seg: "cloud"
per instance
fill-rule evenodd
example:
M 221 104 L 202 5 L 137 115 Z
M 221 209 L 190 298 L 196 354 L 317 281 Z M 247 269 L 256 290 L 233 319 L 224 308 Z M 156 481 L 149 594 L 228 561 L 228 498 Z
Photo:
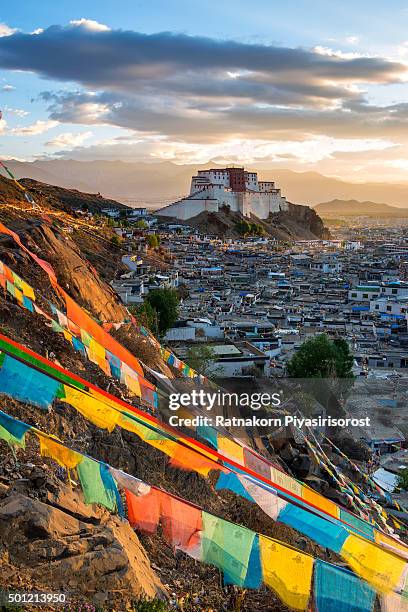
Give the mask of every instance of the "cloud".
M 16 30 L 10 27 L 4 23 L 0 23 L 0 37 L 4 37 L 9 36 L 16 32 Z
M 19 117 L 22 118 L 30 114 L 29 113 L 29 112 L 25 110 L 6 106 L 3 110 L 3 114 L 11 114 Z
M 91 130 L 86 132 L 78 133 L 65 132 L 58 135 L 53 139 L 45 143 L 46 146 L 58 148 L 73 147 L 79 147 L 83 144 L 85 140 L 92 136 Z
M 89 131 L 63 133 L 47 142 L 47 146 L 62 150 L 61 154 L 90 159 L 91 155 L 129 158 L 143 156 L 184 161 L 200 160 L 204 157 L 220 157 L 239 160 L 239 156 L 255 160 L 270 159 L 278 163 L 291 159 L 298 164 L 329 162 L 334 166 L 340 154 L 387 152 L 396 143 L 408 143 L 408 103 L 381 105 L 373 103 L 373 90 L 396 84 L 402 89 L 408 74 L 408 67 L 401 53 L 399 61 L 350 51 L 350 45 L 361 44 L 356 36 L 330 43 L 334 48 L 319 46 L 311 49 L 249 43 L 162 32 L 152 34 L 112 29 L 93 20 L 82 18 L 71 21 L 67 26 L 53 26 L 30 33 L 16 32 L 0 39 L 0 68 L 31 72 L 42 78 L 62 82 L 61 89 L 43 92 L 41 98 L 46 104 L 51 122 L 89 126 L 115 126 L 135 133 L 135 140 L 106 142 L 84 146 Z
M 345 127 L 347 138 L 357 128 L 356 137 L 373 138 L 377 128 L 386 133 L 394 125 L 396 131 L 405 125 L 404 111 L 393 109 L 391 118 L 386 107 L 379 112 L 366 103 L 363 88 L 368 84 L 399 83 L 407 74 L 407 65 L 382 58 L 345 53 L 321 47 L 314 49 L 291 48 L 273 45 L 254 44 L 169 33 L 145 34 L 133 31 L 113 30 L 102 24 L 82 18 L 64 27 L 52 26 L 35 35 L 18 32 L 0 40 L 0 68 L 33 71 L 42 77 L 79 84 L 79 91 L 45 92 L 42 98 L 48 102 L 51 120 L 89 125 L 106 124 L 195 141 L 211 141 L 233 136 L 239 137 L 276 139 L 281 134 L 297 130 L 339 137 L 339 125 Z M 362 122 L 361 109 L 366 117 Z
M 210 144 L 201 144 L 169 141 L 160 137 L 138 135 L 133 138 L 128 135 L 108 141 L 101 141 L 89 146 L 80 147 L 70 151 L 60 151 L 59 154 L 64 157 L 76 156 L 75 158 L 83 161 L 108 159 L 120 159 L 134 162 L 149 158 L 153 160 L 165 160 L 181 163 L 205 163 L 210 159 L 222 162 L 251 164 L 261 160 L 279 163 L 290 159 L 301 165 L 319 162 L 326 159 L 331 159 L 339 154 L 385 151 L 394 146 L 392 142 L 381 140 L 367 140 L 320 137 L 312 137 L 300 142 L 296 140 L 276 141 L 257 139 L 251 140 L 232 138 L 225 142 Z
M 18 136 L 34 136 L 39 135 L 57 126 L 59 122 L 54 120 L 49 120 L 45 121 L 41 120 L 37 120 L 36 122 L 28 126 L 18 127 L 11 130 L 12 133 Z
M 160 87 L 163 78 L 166 82 L 174 80 L 187 91 L 190 78 L 200 74 L 215 83 L 227 80 L 227 72 L 238 73 L 242 81 L 251 80 L 255 76 L 275 86 L 285 82 L 316 83 L 330 88 L 330 82 L 342 83 L 346 81 L 384 83 L 397 81 L 406 68 L 403 64 L 377 57 L 326 55 L 310 49 L 282 47 L 272 45 L 252 44 L 165 32 L 154 34 L 146 34 L 133 31 L 114 30 L 91 20 L 82 19 L 71 22 L 68 26 L 52 26 L 35 35 L 17 32 L 0 40 L 0 64 L 3 68 L 33 71 L 45 77 L 80 83 L 88 87 L 107 87 L 118 90 L 137 91 L 142 86 Z
M 96 22 L 98 21 L 82 18 L 78 20 L 71 20 L 70 23 L 73 26 L 77 27 L 81 27 L 87 30 L 95 32 L 103 32 L 110 31 L 110 29 L 107 25 Z
M 16 88 L 13 86 L 9 84 L 7 84 L 3 86 L 2 85 L 1 90 L 7 92 L 14 91 Z

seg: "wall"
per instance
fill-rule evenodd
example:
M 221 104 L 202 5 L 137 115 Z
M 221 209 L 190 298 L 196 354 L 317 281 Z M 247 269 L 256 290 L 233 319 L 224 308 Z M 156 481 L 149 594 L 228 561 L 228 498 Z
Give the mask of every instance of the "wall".
M 164 216 L 175 217 L 182 220 L 186 220 L 199 214 L 204 211 L 211 212 L 218 212 L 218 201 L 211 199 L 189 199 L 184 199 L 159 210 L 157 214 Z

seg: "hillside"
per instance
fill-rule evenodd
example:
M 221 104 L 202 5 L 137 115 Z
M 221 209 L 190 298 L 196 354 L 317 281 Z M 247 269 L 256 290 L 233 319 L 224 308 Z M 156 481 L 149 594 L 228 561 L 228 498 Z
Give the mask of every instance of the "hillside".
M 104 196 L 135 205 L 143 203 L 153 208 L 162 206 L 178 199 L 189 193 L 191 177 L 197 170 L 212 167 L 222 167 L 218 163 L 178 165 L 170 162 L 150 162 L 94 161 L 86 162 L 62 160 L 39 160 L 31 162 L 8 161 L 8 165 L 17 178 L 29 177 L 43 182 L 93 193 L 101 192 Z M 313 205 L 335 199 L 388 202 L 391 206 L 408 207 L 408 183 L 395 184 L 385 183 L 353 183 L 322 175 L 316 172 L 297 172 L 272 167 L 268 169 L 258 169 L 259 178 L 275 181 L 289 201 L 307 205 Z M 257 169 L 254 163 L 253 170 Z
M 268 219 L 260 219 L 252 214 L 250 222 L 255 223 L 263 228 L 264 235 L 281 241 L 300 240 L 326 239 L 330 238 L 330 233 L 317 213 L 309 207 L 296 205 L 289 203 L 289 210 L 271 214 Z M 183 223 L 189 226 L 197 228 L 201 233 L 207 233 L 223 237 L 237 237 L 241 235 L 236 225 L 247 219 L 239 213 L 226 210 L 216 213 L 203 212 Z M 162 220 L 169 221 L 164 216 Z
M 369 201 L 345 200 L 335 199 L 328 202 L 323 202 L 315 206 L 314 209 L 319 215 L 325 218 L 335 218 L 343 216 L 354 217 L 363 215 L 366 216 L 394 218 L 408 218 L 408 208 L 403 209 L 383 203 Z

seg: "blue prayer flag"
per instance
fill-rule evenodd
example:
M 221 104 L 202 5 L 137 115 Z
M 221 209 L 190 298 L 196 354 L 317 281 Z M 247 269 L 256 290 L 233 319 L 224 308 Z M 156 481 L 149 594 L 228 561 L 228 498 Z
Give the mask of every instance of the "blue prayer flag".
M 314 593 L 316 608 L 316 612 L 362 612 L 371 612 L 373 608 L 375 599 L 375 591 L 365 582 L 346 569 L 341 569 L 318 559 L 316 559 L 314 569 Z
M 340 524 L 336 524 L 315 515 L 292 504 L 288 504 L 279 514 L 277 520 L 292 527 L 296 530 L 309 537 L 320 545 L 333 551 L 339 553 L 345 541 L 349 535 L 348 530 Z
M 0 411 L 0 426 L 7 430 L 13 437 L 20 441 L 24 438 L 25 433 L 32 427 L 8 415 L 2 411 Z
M 250 494 L 246 490 L 238 478 L 236 474 L 232 473 L 227 473 L 221 472 L 215 487 L 216 490 L 227 489 L 254 503 L 254 500 Z
M 7 355 L 0 370 L 0 392 L 10 396 L 22 402 L 26 402 L 44 408 L 48 408 L 52 403 L 56 396 L 61 383 L 42 373 Z

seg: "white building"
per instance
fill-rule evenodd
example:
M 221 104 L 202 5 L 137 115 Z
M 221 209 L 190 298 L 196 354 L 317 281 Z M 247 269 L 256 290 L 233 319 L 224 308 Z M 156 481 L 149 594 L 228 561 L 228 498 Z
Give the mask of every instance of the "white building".
M 370 302 L 380 297 L 404 298 L 408 296 L 408 283 L 402 282 L 391 282 L 393 283 L 381 284 L 375 284 L 359 285 L 349 290 L 348 296 L 350 301 L 355 302 Z
M 370 311 L 381 315 L 385 315 L 390 317 L 401 318 L 405 318 L 408 311 L 407 310 L 408 303 L 406 298 L 395 299 L 386 297 L 380 297 L 380 298 L 370 301 Z
M 157 215 L 175 217 L 182 220 L 186 220 L 196 216 L 202 212 L 218 212 L 222 207 L 227 207 L 234 212 L 238 212 L 247 217 L 253 214 L 261 219 L 265 219 L 272 213 L 289 209 L 286 199 L 272 181 L 258 181 L 257 172 L 246 172 L 243 167 L 230 167 L 232 168 L 202 170 L 198 171 L 198 174 L 192 177 L 190 194 L 184 198 L 157 211 Z

